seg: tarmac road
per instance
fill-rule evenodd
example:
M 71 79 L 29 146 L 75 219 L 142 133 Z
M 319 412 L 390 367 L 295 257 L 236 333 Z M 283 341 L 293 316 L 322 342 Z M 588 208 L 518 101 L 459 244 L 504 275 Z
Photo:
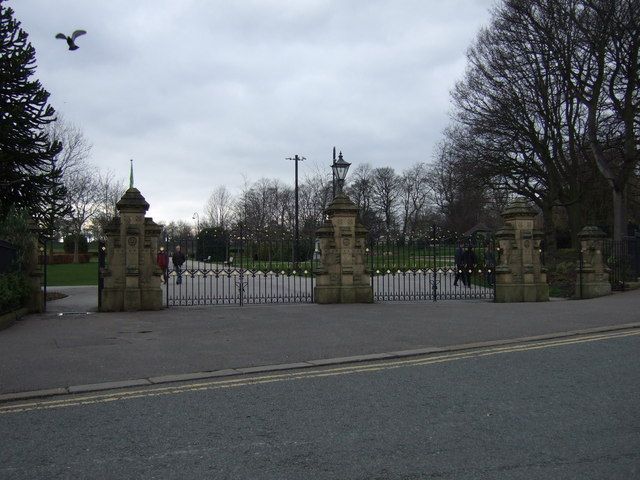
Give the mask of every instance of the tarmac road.
M 627 480 L 640 477 L 640 414 L 637 407 L 640 396 L 640 329 L 621 332 L 415 358 L 410 361 L 388 361 L 179 385 L 124 390 L 117 392 L 0 405 L 0 478 L 8 480 L 43 478 L 70 479 L 82 478 L 343 479 L 536 479 Z
M 7 329 L 0 331 L 0 394 L 160 376 L 317 360 L 491 341 L 533 336 L 561 334 L 568 331 L 640 322 L 640 290 L 583 301 L 555 301 L 543 303 L 499 304 L 483 301 L 409 302 L 362 305 L 278 305 L 234 307 L 171 308 L 156 312 L 84 313 L 87 303 L 95 300 L 95 288 L 67 287 L 70 297 L 50 303 L 48 314 L 28 316 Z

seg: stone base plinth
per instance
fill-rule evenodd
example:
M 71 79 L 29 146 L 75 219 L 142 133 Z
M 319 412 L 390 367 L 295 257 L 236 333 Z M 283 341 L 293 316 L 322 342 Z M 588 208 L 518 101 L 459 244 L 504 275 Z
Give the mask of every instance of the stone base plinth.
M 316 286 L 314 289 L 314 295 L 315 303 L 322 304 L 349 303 L 373 303 L 373 290 L 371 286 Z
M 142 309 L 141 302 L 141 292 L 139 288 L 129 288 L 129 287 L 124 290 L 124 300 L 123 311 L 138 311 Z
M 161 310 L 163 307 L 162 297 L 163 293 L 162 289 L 159 287 L 154 288 L 140 289 L 141 299 L 141 310 Z
M 151 310 L 159 310 L 163 308 L 162 299 L 162 289 L 159 287 L 155 288 L 139 289 L 109 288 L 105 287 L 102 292 L 102 302 L 101 311 L 105 312 L 128 311 Z
M 100 311 L 105 312 L 109 312 L 124 311 L 124 288 L 113 288 L 105 287 L 102 291 L 102 299 Z
M 547 283 L 524 284 L 502 284 L 496 283 L 495 300 L 498 303 L 527 302 L 543 302 L 549 300 L 549 287 Z
M 611 294 L 611 286 L 609 282 L 583 282 L 581 285 L 578 281 L 576 284 L 576 291 L 574 297 L 578 299 L 586 299 L 599 297 L 609 295 Z

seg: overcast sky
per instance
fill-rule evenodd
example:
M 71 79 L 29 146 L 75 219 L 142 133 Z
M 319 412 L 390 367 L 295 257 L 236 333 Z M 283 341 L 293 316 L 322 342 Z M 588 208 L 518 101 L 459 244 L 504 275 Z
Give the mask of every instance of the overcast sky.
M 222 184 L 237 193 L 246 181 L 273 176 L 293 185 L 293 164 L 284 158 L 303 154 L 308 160 L 300 165 L 300 176 L 320 165 L 329 169 L 332 147 L 336 146 L 353 165 L 393 166 L 398 172 L 417 162 L 431 162 L 434 148 L 448 122 L 450 90 L 465 70 L 465 52 L 480 28 L 488 23 L 492 0 L 238 0 L 234 1 L 200 0 L 10 0 L 4 4 L 13 8 L 37 51 L 37 77 L 51 94 L 50 102 L 64 117 L 81 128 L 92 145 L 91 163 L 128 180 L 130 158 L 134 159 L 135 184 L 152 206 L 148 214 L 158 220 L 189 220 L 202 209 L 212 189 Z M 64 41 L 53 38 L 58 31 L 69 34 L 76 29 L 86 29 L 88 34 L 78 39 L 79 50 L 69 51 Z

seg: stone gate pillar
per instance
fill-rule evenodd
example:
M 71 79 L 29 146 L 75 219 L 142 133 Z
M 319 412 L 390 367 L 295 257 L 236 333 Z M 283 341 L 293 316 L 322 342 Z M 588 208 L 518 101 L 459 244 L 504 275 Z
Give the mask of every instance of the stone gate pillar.
M 609 281 L 609 269 L 606 267 L 603 256 L 603 242 L 606 235 L 602 230 L 594 226 L 586 226 L 578 234 L 578 238 L 580 242 L 582 258 L 582 265 L 578 264 L 576 271 L 577 275 L 576 280 L 576 297 L 582 299 L 592 298 L 611 294 L 611 285 Z
M 40 251 L 38 238 L 40 231 L 35 221 L 30 219 L 28 222 L 28 228 L 31 234 L 33 240 L 30 249 L 25 254 L 25 264 L 29 267 L 27 272 L 29 288 L 30 292 L 26 306 L 30 313 L 40 313 L 44 311 L 44 293 L 42 288 L 44 275 L 43 266 L 39 261 L 41 254 L 44 258 L 44 249 Z
M 319 241 L 320 254 L 320 264 L 315 271 L 316 277 L 316 285 L 314 289 L 315 302 L 320 304 L 337 303 L 373 303 L 373 292 L 370 282 L 369 272 L 365 269 L 366 260 L 365 255 L 367 230 L 358 220 L 358 207 L 343 193 L 337 195 L 326 210 L 327 218 L 323 226 L 318 229 L 316 233 Z
M 546 277 L 546 270 L 541 263 L 541 243 L 544 233 L 534 228 L 534 218 L 537 214 L 525 199 L 519 198 L 509 205 L 502 215 L 505 225 L 495 234 L 500 250 L 500 259 L 495 269 L 496 277 L 496 291 L 495 296 L 496 302 L 536 302 L 549 300 L 549 289 Z
M 160 277 L 162 273 L 156 263 L 156 256 L 158 249 L 158 243 L 162 227 L 144 215 L 150 206 L 136 188 L 130 187 L 116 205 L 120 215 L 105 229 L 106 237 L 106 266 L 103 271 L 104 282 L 101 311 L 120 311 L 157 310 L 162 308 L 162 291 L 160 285 Z

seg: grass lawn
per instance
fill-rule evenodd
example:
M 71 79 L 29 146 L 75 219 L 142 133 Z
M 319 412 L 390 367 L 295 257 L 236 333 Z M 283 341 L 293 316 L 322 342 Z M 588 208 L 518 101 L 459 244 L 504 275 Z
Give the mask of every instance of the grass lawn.
M 47 286 L 66 286 L 89 285 L 97 285 L 98 281 L 97 277 L 98 271 L 97 259 L 88 263 L 78 264 L 69 264 L 47 265 Z

